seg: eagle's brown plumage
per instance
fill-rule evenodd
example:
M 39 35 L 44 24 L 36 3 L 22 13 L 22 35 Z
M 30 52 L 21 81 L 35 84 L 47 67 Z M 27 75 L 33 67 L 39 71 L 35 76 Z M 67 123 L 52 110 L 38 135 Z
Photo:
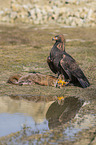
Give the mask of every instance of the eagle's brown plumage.
M 79 86 L 85 88 L 89 86 L 90 86 L 90 84 L 88 80 L 81 69 L 80 68 L 78 64 L 76 62 L 69 54 L 65 52 L 65 42 L 64 35 L 58 35 L 56 36 L 52 39 L 56 41 L 51 50 L 50 55 L 49 57 L 48 55 L 47 62 L 49 66 L 53 73 L 54 71 L 55 75 L 57 72 L 58 76 L 61 74 L 63 75 L 65 79 L 70 81 L 70 83 L 72 83 L 77 86 Z

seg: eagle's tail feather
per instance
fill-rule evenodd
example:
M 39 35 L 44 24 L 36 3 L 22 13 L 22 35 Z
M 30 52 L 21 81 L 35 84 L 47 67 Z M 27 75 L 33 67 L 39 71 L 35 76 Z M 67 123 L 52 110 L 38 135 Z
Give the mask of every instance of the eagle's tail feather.
M 80 84 L 83 88 L 86 88 L 90 86 L 90 82 L 89 84 L 88 79 L 87 81 L 81 78 L 78 78 L 78 80 Z

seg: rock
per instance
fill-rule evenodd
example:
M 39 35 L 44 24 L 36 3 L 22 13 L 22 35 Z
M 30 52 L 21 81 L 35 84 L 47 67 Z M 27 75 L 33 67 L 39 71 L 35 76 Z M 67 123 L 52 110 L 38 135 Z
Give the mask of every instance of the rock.
M 92 15 L 93 11 L 91 8 L 88 13 L 88 14 L 87 18 L 90 19 Z
M 76 21 L 76 25 L 80 27 L 83 26 L 84 22 L 82 19 L 78 19 L 77 17 Z
M 10 22 L 10 19 L 8 15 L 7 15 L 3 17 L 2 16 L 2 21 L 5 22 Z
M 11 19 L 15 20 L 17 17 L 17 12 L 11 12 L 10 17 Z
M 0 12 L 0 15 L 4 15 L 4 11 L 2 9 Z
M 28 12 L 24 11 L 21 11 L 17 13 L 17 14 L 19 18 L 23 18 L 23 19 L 27 17 L 28 19 Z
M 35 9 L 33 9 L 29 11 L 30 15 L 30 18 L 34 19 L 32 20 L 36 20 L 36 18 Z
M 75 21 L 72 21 L 71 26 L 76 26 L 76 25 Z
M 47 22 L 51 21 L 55 23 L 60 23 L 72 26 L 95 26 L 96 24 L 96 14 L 95 7 L 93 7 L 90 5 L 90 8 L 85 5 L 84 5 L 85 1 L 89 3 L 89 4 L 92 2 L 88 0 L 67 0 L 62 1 L 64 0 L 56 1 L 58 0 L 46 1 L 41 1 L 43 0 L 38 1 L 34 0 L 34 1 L 27 0 L 29 1 L 23 0 L 11 0 L 10 9 L 2 9 L 0 12 L 0 20 L 3 21 L 9 22 L 9 21 L 13 23 L 14 21 L 18 22 L 40 24 L 49 23 Z M 82 5 L 80 6 L 79 7 L 75 6 L 78 2 L 79 6 L 81 3 L 85 6 L 82 7 Z M 42 8 L 42 4 L 44 3 L 44 5 Z M 65 3 L 66 1 L 66 5 Z M 68 6 L 67 4 L 68 2 Z
M 75 17 L 79 18 L 80 16 L 79 12 L 78 11 L 74 14 L 75 16 Z
M 11 7 L 12 11 L 19 12 L 17 11 L 21 11 L 22 7 L 21 5 L 17 4 L 12 4 Z

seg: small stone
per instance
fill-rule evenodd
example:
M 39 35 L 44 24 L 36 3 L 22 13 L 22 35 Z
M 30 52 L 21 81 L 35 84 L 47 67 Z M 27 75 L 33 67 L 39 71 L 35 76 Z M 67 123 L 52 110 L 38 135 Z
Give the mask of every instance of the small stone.
M 76 24 L 74 20 L 71 24 L 71 26 L 76 26 Z
M 82 19 L 86 18 L 86 14 L 83 12 L 80 13 L 80 18 Z
M 83 22 L 84 23 L 82 19 L 76 19 L 76 25 L 80 27 L 83 26 Z
M 78 19 L 80 16 L 80 15 L 78 11 L 74 14 Z
M 11 7 L 12 11 L 17 11 L 15 12 L 21 11 L 22 7 L 21 5 L 17 4 L 12 4 Z
M 7 8 L 1 11 L 0 12 L 0 19 L 1 21 L 7 19 L 8 19 L 13 23 L 16 19 L 16 22 L 18 18 L 19 23 L 21 20 L 21 22 L 25 21 L 29 23 L 41 24 L 46 23 L 49 21 L 60 23 L 75 26 L 95 26 L 96 24 L 96 15 L 95 4 L 94 7 L 91 7 L 91 4 L 90 7 L 90 9 L 86 7 L 86 6 L 77 8 L 76 6 L 74 7 L 77 3 L 77 1 L 78 1 L 79 4 L 84 4 L 85 2 L 85 1 L 89 3 L 90 4 L 89 2 L 91 2 L 91 0 L 75 0 L 68 0 L 68 8 L 67 5 L 66 6 L 65 1 L 61 0 L 60 1 L 54 0 L 50 2 L 50 6 L 49 4 L 48 6 L 49 2 L 42 7 L 42 3 L 40 4 L 39 0 L 37 1 L 35 0 L 31 2 L 30 0 L 26 1 L 27 0 L 11 0 L 10 7 L 10 9 Z M 69 6 L 70 4 L 72 4 L 72 6 L 73 7 L 69 7 Z
M 36 16 L 35 9 L 32 9 L 30 12 L 30 16 L 34 21 L 36 18 Z
M 12 19 L 16 19 L 17 15 L 17 12 L 11 12 L 10 17 Z
M 8 15 L 7 15 L 3 17 L 2 16 L 2 21 L 5 22 L 9 22 L 10 20 Z
M 92 15 L 93 11 L 91 8 L 88 13 L 88 18 L 90 19 Z
M 0 15 L 4 15 L 4 11 L 2 9 L 0 12 Z

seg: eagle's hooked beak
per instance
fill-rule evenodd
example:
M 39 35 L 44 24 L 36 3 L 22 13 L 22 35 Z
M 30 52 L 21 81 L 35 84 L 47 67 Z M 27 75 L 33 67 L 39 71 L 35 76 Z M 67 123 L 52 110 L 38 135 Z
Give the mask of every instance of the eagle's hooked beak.
M 54 41 L 58 40 L 58 37 L 54 37 L 53 36 L 52 41 L 56 40 Z

